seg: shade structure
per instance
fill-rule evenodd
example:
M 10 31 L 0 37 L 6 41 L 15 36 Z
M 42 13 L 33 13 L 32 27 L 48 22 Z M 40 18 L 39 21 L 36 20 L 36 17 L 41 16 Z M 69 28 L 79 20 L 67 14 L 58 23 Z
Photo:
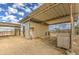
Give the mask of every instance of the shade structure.
M 27 19 L 31 19 L 31 21 L 38 22 L 39 23 L 50 24 L 63 23 L 70 22 L 70 4 L 69 3 L 63 4 L 65 3 L 58 3 L 60 4 L 56 3 L 46 3 L 48 4 L 44 4 L 42 5 L 31 13 L 32 14 L 28 14 L 30 15 L 19 22 L 24 22 L 29 20 Z M 79 4 L 72 4 L 73 6 L 73 10 L 72 8 L 74 17 L 78 16 L 79 12 L 78 9 L 79 11 Z
M 75 35 L 74 25 L 74 21 L 76 21 L 76 19 L 79 15 L 79 4 L 78 3 L 74 4 L 76 3 L 65 3 L 67 4 L 61 3 L 47 3 L 42 5 L 37 9 L 32 12 L 32 13 L 27 16 L 29 17 L 25 17 L 23 20 L 19 21 L 24 23 L 30 20 L 30 21 L 38 23 L 47 25 L 56 24 L 65 23 L 69 23 L 67 22 L 71 23 L 71 27 L 70 36 L 70 44 L 71 48 L 70 46 L 71 52 L 73 52 L 73 44 L 75 36 L 74 33 Z M 72 6 L 72 7 L 71 8 L 71 6 Z

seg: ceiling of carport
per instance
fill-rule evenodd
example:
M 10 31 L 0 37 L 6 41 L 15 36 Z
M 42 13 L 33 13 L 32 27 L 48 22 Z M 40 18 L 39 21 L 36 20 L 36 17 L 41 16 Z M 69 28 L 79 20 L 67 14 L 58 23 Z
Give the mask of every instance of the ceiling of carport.
M 32 21 L 35 21 L 41 23 L 53 24 L 57 23 L 68 22 L 70 21 L 70 4 L 68 3 L 46 3 L 42 5 L 37 9 L 35 10 L 30 14 L 29 15 L 28 17 L 31 18 Z M 79 13 L 78 9 L 79 11 L 79 4 L 72 4 L 73 6 L 73 14 L 74 16 Z

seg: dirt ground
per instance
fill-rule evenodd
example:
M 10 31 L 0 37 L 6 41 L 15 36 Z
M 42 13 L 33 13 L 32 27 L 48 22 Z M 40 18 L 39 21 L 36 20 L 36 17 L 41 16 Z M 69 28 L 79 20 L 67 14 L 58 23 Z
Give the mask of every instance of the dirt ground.
M 64 50 L 59 48 L 56 48 L 56 46 L 54 44 L 56 44 L 56 43 L 54 43 L 54 41 L 51 41 L 46 39 L 40 39 L 39 37 L 38 39 L 32 39 L 32 40 L 31 39 L 28 40 L 28 39 L 26 39 L 22 37 L 19 37 L 20 36 L 0 37 L 0 53 L 2 55 L 2 54 L 5 54 L 5 55 L 60 55 L 63 54 Z M 53 43 L 53 44 L 52 44 Z

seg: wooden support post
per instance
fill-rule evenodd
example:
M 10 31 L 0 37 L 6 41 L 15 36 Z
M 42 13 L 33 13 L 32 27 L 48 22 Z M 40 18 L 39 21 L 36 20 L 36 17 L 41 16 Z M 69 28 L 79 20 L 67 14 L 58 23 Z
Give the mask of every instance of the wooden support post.
M 25 37 L 25 26 L 23 24 L 23 31 L 22 29 L 23 34 L 23 37 Z
M 73 48 L 74 36 L 75 32 L 74 34 L 74 28 L 75 30 L 74 25 L 74 21 L 73 14 L 73 10 L 72 12 L 73 6 L 71 2 L 70 7 L 70 13 L 71 25 L 71 49 L 70 50 L 72 55 L 74 53 Z
M 15 37 L 16 35 L 16 26 L 15 28 Z
M 19 37 L 21 33 L 20 34 L 21 31 L 19 27 L 18 29 L 19 33 Z
M 30 29 L 31 23 L 30 25 L 31 20 L 29 18 L 29 36 L 31 40 L 32 38 L 32 37 Z
M 18 36 L 16 35 L 20 36 L 20 28 L 16 27 L 15 28 L 15 36 Z

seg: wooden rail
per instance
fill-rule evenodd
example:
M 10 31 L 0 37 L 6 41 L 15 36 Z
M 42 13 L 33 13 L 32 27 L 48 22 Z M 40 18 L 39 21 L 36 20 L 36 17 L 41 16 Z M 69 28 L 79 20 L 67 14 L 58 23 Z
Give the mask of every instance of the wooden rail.
M 0 36 L 8 36 L 15 35 L 15 32 L 13 31 L 0 31 Z

